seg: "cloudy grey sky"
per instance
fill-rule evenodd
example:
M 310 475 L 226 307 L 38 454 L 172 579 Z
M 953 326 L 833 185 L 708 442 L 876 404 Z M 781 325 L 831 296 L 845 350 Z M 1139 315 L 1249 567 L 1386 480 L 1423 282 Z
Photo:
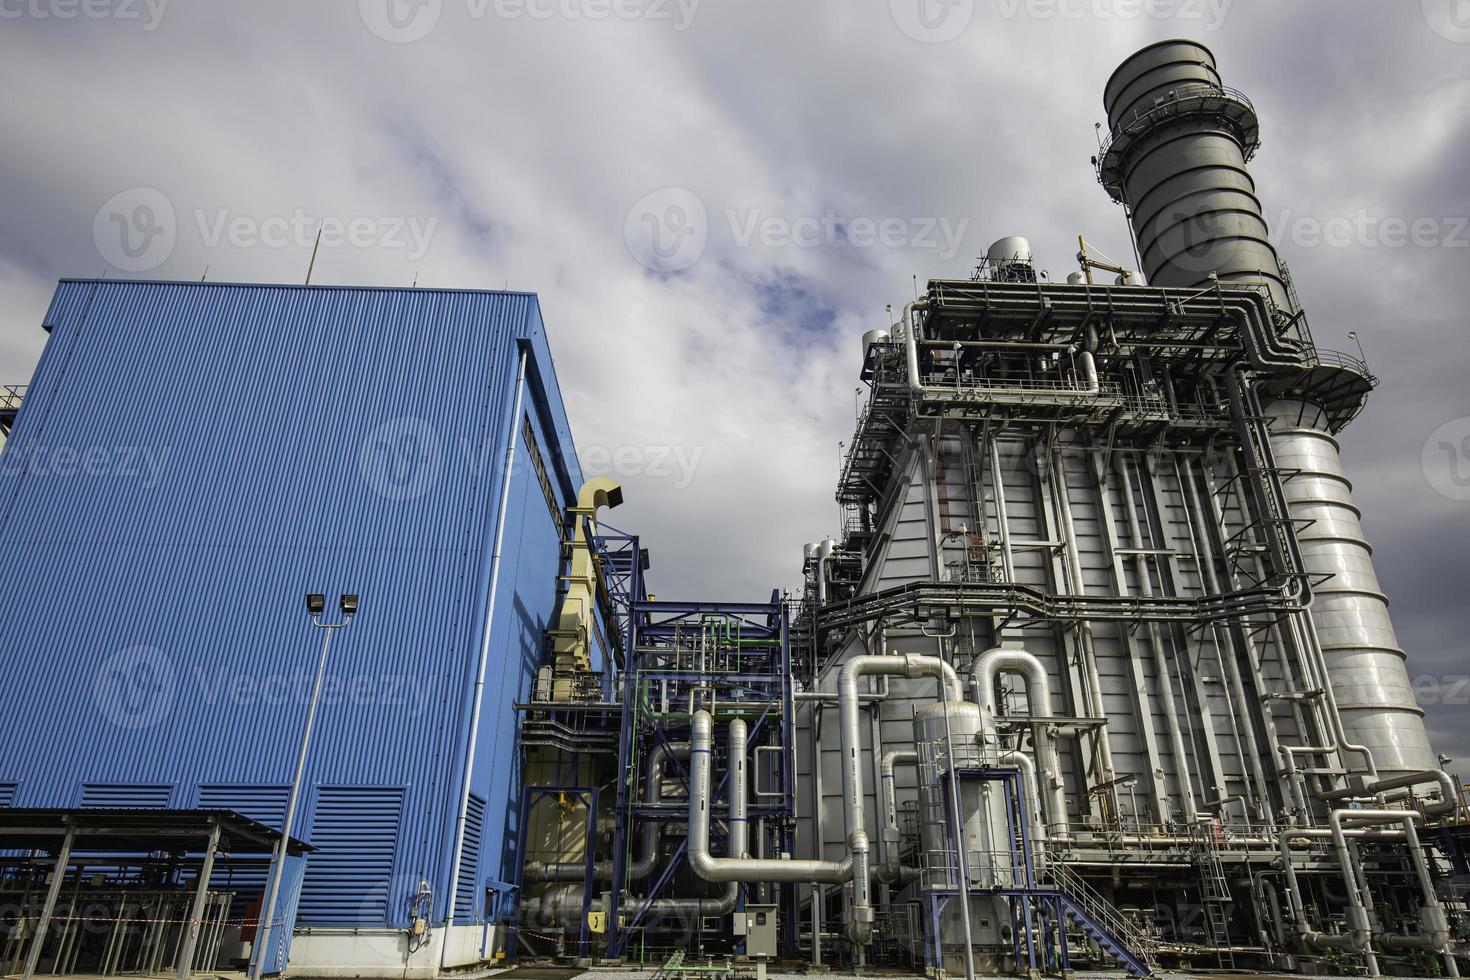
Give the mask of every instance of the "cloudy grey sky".
M 1386 590 L 1440 749 L 1470 762 L 1470 397 L 1465 312 L 1470 305 L 1470 118 L 1470 1 L 1456 0 L 591 0 L 0 0 L 0 383 L 25 382 L 45 340 L 38 325 L 57 277 L 96 274 L 291 282 L 305 275 L 314 228 L 327 223 L 314 281 L 524 289 L 539 292 L 586 468 L 620 470 L 629 502 L 614 516 L 654 549 L 657 587 L 667 593 L 754 599 L 795 581 L 801 543 L 838 530 L 832 495 L 840 441 L 851 434 L 859 334 L 888 323 L 884 308 L 911 296 L 913 276 L 965 276 L 990 239 L 1024 233 L 1057 279 L 1069 272 L 1079 231 L 1114 257 L 1130 253 L 1123 216 L 1094 181 L 1090 167 L 1104 79 L 1131 50 L 1161 37 L 1194 36 L 1214 48 L 1227 82 L 1252 97 L 1264 120 L 1264 146 L 1252 170 L 1322 346 L 1349 349 L 1356 330 L 1383 385 L 1343 443 Z

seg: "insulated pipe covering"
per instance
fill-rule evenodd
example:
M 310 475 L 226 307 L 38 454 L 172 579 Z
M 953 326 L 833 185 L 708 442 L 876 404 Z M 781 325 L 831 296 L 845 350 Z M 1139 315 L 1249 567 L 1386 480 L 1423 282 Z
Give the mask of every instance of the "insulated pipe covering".
M 709 712 L 699 709 L 692 718 L 688 845 L 688 861 L 697 875 L 709 881 L 726 882 L 756 881 L 802 883 L 816 882 L 839 883 L 849 880 L 852 870 L 851 858 L 841 861 L 759 859 L 730 856 L 721 858 L 711 855 L 709 850 L 710 810 L 712 805 L 710 772 L 713 740 L 713 719 Z M 732 851 L 737 842 L 743 849 L 745 843 L 744 830 L 737 841 L 735 824 L 745 827 L 744 800 L 737 801 L 735 779 L 731 780 Z M 731 743 L 743 747 L 746 735 L 744 722 L 737 719 L 732 722 Z
M 1045 667 L 1036 656 L 1023 649 L 998 647 L 985 651 L 975 658 L 971 666 L 970 680 L 976 703 L 993 717 L 996 700 L 996 679 L 1002 673 L 1015 673 L 1025 677 L 1029 710 L 1033 717 L 1049 718 L 1052 714 L 1050 681 Z M 1067 814 L 1060 761 L 1054 740 L 1044 725 L 1036 727 L 1035 749 L 1040 767 L 1039 778 L 1033 783 L 1033 791 L 1045 800 L 1050 833 L 1057 837 L 1065 833 Z
M 960 701 L 963 695 L 960 681 L 952 667 L 938 657 L 913 654 L 855 656 L 846 661 L 839 678 L 839 716 L 847 839 L 853 886 L 851 914 L 848 928 L 849 938 L 858 943 L 871 941 L 874 918 L 869 867 L 870 844 L 866 829 L 860 731 L 860 677 L 874 675 L 938 678 L 941 686 L 941 699 Z

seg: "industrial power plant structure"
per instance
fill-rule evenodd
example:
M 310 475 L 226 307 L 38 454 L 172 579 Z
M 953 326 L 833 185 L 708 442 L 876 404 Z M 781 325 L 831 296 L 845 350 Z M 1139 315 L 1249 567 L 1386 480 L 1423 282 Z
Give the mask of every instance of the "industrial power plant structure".
M 952 974 L 1066 975 L 1084 965 L 1144 976 L 1168 967 L 1456 977 L 1470 947 L 1470 809 L 1430 746 L 1334 441 L 1376 383 L 1361 360 L 1317 349 L 1245 167 L 1260 141 L 1256 112 L 1197 43 L 1167 40 L 1132 55 L 1105 85 L 1109 136 L 1094 162 L 1103 188 L 1127 209 L 1140 270 L 1103 260 L 1080 239 L 1079 272 L 1049 282 L 1021 237 L 998 240 L 970 280 L 937 280 L 860 345 L 868 396 L 841 470 L 842 535 L 804 546 L 802 595 L 759 602 L 651 598 L 644 542 L 608 523 L 623 488 L 580 472 L 534 296 L 504 292 L 64 281 L 45 321 L 51 337 L 31 385 L 7 395 L 0 489 L 0 550 L 15 574 L 0 620 L 8 682 L 0 725 L 0 957 L 19 975 L 245 968 L 256 974 L 423 977 L 501 957 L 658 966 L 666 976 L 814 966 Z

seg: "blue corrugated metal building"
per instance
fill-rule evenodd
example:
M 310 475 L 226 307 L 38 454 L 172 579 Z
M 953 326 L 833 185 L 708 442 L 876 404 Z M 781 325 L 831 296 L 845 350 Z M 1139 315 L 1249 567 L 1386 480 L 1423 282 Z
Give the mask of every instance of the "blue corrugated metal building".
M 563 521 L 581 480 L 536 296 L 509 292 L 73 280 L 61 282 L 44 323 L 50 337 L 0 461 L 0 555 L 10 579 L 0 621 L 6 688 L 0 719 L 0 800 L 19 806 L 220 807 L 280 826 L 321 640 L 304 610 L 306 592 L 360 593 L 362 612 L 335 636 L 296 831 L 315 845 L 299 895 L 292 968 L 318 973 L 416 973 L 432 957 L 450 964 L 473 959 L 495 939 L 485 920 L 484 882 L 509 877 L 518 799 L 516 700 L 525 698 L 556 605 Z M 454 915 L 456 937 L 439 936 L 408 965 L 400 934 L 424 885 L 436 927 Z M 515 441 L 497 594 L 490 598 L 491 560 L 509 437 Z M 473 766 L 467 766 L 475 678 L 488 623 L 488 670 Z M 458 895 L 449 895 L 465 769 L 472 768 Z M 511 418 L 522 352 L 526 373 L 520 417 Z

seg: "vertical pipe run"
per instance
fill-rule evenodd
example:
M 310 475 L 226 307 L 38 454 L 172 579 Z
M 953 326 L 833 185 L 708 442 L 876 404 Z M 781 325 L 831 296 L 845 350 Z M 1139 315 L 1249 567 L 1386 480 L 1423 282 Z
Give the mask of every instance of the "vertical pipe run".
M 1193 782 L 1174 695 L 1173 686 L 1160 632 L 1156 623 L 1151 621 L 1148 628 L 1160 698 L 1163 705 L 1172 753 L 1175 757 L 1176 771 L 1180 786 L 1180 801 L 1186 819 L 1192 824 L 1197 818 Z M 1115 458 L 1115 468 L 1120 480 L 1124 511 L 1135 548 L 1141 548 L 1143 539 L 1134 504 L 1131 479 L 1124 455 L 1118 454 Z M 1140 553 L 1135 558 L 1140 594 L 1146 598 L 1152 596 L 1147 556 Z M 1149 724 L 1149 719 L 1140 719 L 1140 724 Z
M 1065 463 L 1060 445 L 1053 448 L 1053 464 L 1055 495 L 1065 538 L 1065 549 L 1074 593 L 1080 596 L 1087 595 L 1086 583 L 1066 478 Z M 1077 625 L 1080 646 L 1088 688 L 1088 709 L 1094 718 L 1105 718 L 1107 713 L 1103 699 L 1101 679 L 1096 656 L 1093 630 L 1090 622 L 1084 620 Z M 1092 737 L 1096 740 L 1102 774 L 1101 781 L 1107 784 L 1107 796 L 1113 800 L 1112 812 L 1117 811 L 1114 781 L 1114 764 L 1107 726 L 1103 724 Z
M 1248 765 L 1254 785 L 1253 795 L 1268 823 L 1274 822 L 1273 809 L 1254 724 L 1251 719 L 1253 701 L 1247 695 L 1229 632 L 1213 622 L 1210 626 L 1218 660 L 1224 673 L 1230 716 L 1238 755 L 1249 753 Z M 1186 456 L 1179 471 L 1178 479 L 1194 542 L 1199 554 L 1198 564 L 1203 577 L 1203 585 L 1210 595 L 1221 595 L 1223 591 L 1216 569 L 1216 560 L 1205 508 L 1199 498 L 1199 488 L 1193 478 L 1193 465 Z M 1277 743 L 1274 721 L 1270 715 L 1270 703 L 1265 701 L 1260 707 L 1268 741 L 1273 746 Z M 1245 747 L 1240 746 L 1240 731 L 1244 728 Z

